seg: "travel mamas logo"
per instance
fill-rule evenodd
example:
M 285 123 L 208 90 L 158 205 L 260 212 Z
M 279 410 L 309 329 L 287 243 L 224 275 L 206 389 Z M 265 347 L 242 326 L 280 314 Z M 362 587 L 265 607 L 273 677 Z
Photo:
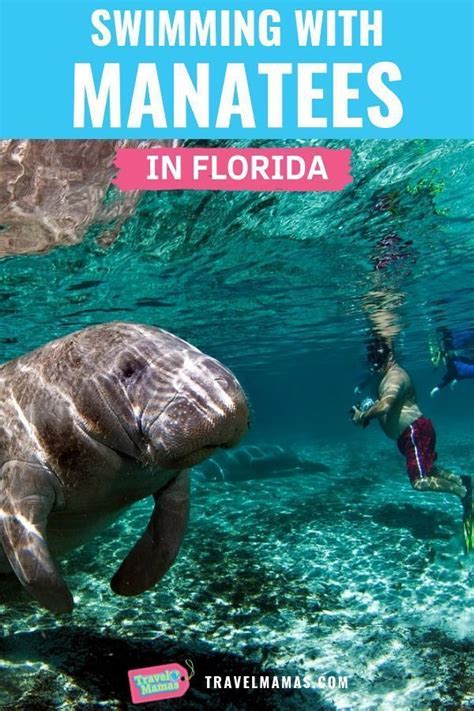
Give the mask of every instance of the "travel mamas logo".
M 311 676 L 267 674 L 255 675 L 204 675 L 204 690 L 209 691 L 256 691 L 295 690 L 315 689 L 333 692 L 348 690 L 349 677 L 332 674 L 321 674 L 316 678 Z M 189 680 L 195 675 L 193 661 L 185 660 L 191 673 L 178 663 L 172 663 L 156 666 L 130 670 L 128 674 L 132 703 L 136 704 L 181 697 L 187 692 L 190 686 Z
M 170 664 L 130 670 L 128 674 L 132 703 L 136 704 L 179 697 L 183 696 L 189 688 L 189 681 L 190 677 L 186 669 L 177 663 L 170 663 Z M 192 669 L 192 662 L 189 667 Z

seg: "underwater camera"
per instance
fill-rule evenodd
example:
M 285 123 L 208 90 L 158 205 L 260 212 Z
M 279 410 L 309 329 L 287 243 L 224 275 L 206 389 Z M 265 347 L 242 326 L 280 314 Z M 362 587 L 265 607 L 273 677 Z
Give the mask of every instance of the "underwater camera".
M 363 412 L 367 411 L 375 402 L 372 398 L 366 397 L 365 399 L 355 405 L 352 406 L 349 412 L 352 420 L 354 415 L 357 409 Z M 370 423 L 367 421 L 363 423 L 363 427 L 367 427 Z

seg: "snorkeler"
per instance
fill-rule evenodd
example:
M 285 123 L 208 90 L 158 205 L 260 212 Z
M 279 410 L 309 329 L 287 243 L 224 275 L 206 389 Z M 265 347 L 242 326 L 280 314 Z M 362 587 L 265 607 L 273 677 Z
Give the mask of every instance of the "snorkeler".
M 397 441 L 398 449 L 406 458 L 406 466 L 412 487 L 418 491 L 434 491 L 451 493 L 459 497 L 463 505 L 465 533 L 467 524 L 472 525 L 472 484 L 470 476 L 459 476 L 435 464 L 437 457 L 435 449 L 436 435 L 431 421 L 423 416 L 417 404 L 415 390 L 409 374 L 395 361 L 394 355 L 386 339 L 375 335 L 369 342 L 367 348 L 367 356 L 372 368 L 379 375 L 378 400 L 364 410 L 356 406 L 352 408 L 352 420 L 355 424 L 366 427 L 372 419 L 377 418 L 384 433 L 390 438 Z M 472 527 L 469 542 L 465 544 L 468 552 L 472 547 Z
M 430 392 L 431 397 L 435 396 L 440 390 L 448 385 L 452 388 L 459 380 L 474 379 L 474 359 L 457 354 L 458 348 L 471 340 L 473 336 L 472 331 L 460 331 L 453 334 L 448 328 L 439 328 L 438 332 L 440 336 L 440 341 L 438 346 L 431 347 L 431 360 L 436 369 L 441 362 L 445 363 L 446 371 L 441 381 Z

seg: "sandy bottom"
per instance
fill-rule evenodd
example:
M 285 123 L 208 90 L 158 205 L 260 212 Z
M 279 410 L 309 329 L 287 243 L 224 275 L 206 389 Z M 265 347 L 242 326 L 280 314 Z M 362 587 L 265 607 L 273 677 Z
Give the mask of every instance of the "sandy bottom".
M 182 554 L 158 588 L 137 598 L 120 598 L 112 594 L 108 582 L 148 518 L 151 502 L 141 502 L 101 537 L 61 563 L 77 602 L 74 614 L 63 621 L 42 610 L 28 599 L 14 579 L 1 579 L 0 709 L 131 709 L 126 670 L 191 659 L 196 672 L 186 696 L 145 706 L 159 709 L 297 709 L 423 709 L 470 708 L 474 705 L 472 662 L 473 605 L 472 562 L 462 554 L 460 503 L 451 496 L 413 493 L 396 454 L 387 457 L 387 448 L 358 454 L 326 444 L 301 452 L 331 465 L 330 474 L 312 473 L 235 484 L 195 482 L 192 515 Z M 279 677 L 308 678 L 311 689 L 208 689 L 205 676 L 247 676 Z M 470 453 L 452 444 L 450 453 L 465 467 Z

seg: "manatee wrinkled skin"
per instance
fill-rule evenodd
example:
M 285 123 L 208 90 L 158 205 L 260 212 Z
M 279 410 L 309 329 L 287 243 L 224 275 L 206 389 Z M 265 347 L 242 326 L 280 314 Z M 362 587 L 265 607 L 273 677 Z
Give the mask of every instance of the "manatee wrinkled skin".
M 153 327 L 119 322 L 86 328 L 0 366 L 0 533 L 3 550 L 0 554 L 0 573 L 14 571 L 25 589 L 48 610 L 64 613 L 73 609 L 73 599 L 54 558 L 86 542 L 134 502 L 153 494 L 155 505 L 149 524 L 112 579 L 112 590 L 121 595 L 135 595 L 155 585 L 173 563 L 182 542 L 189 511 L 189 478 L 186 469 L 204 460 L 218 448 L 236 445 L 248 426 L 248 409 L 245 395 L 233 374 L 217 361 L 168 332 Z

